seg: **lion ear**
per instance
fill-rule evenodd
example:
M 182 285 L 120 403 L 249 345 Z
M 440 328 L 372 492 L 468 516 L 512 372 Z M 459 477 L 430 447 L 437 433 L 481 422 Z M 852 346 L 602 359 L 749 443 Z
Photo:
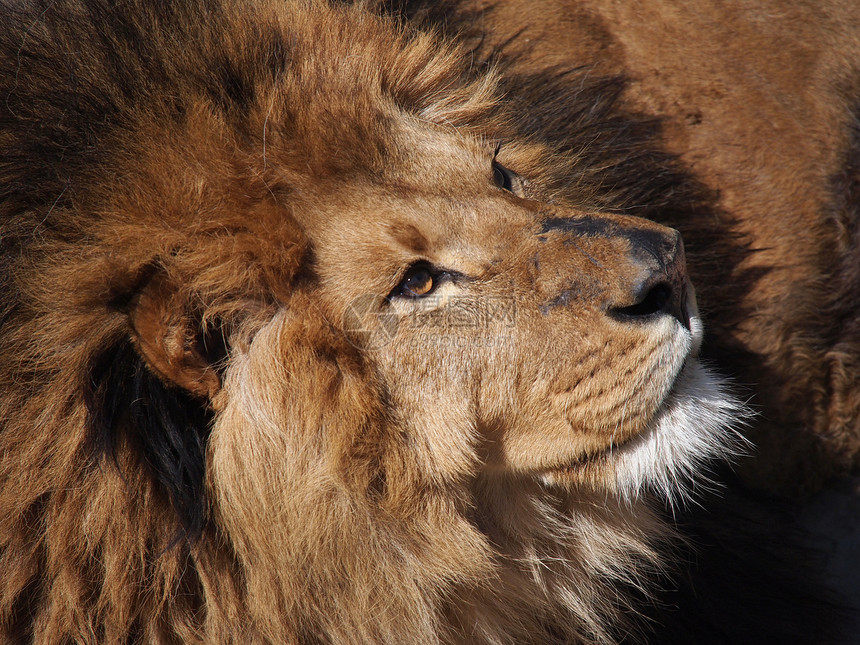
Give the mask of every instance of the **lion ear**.
M 132 332 L 132 337 L 137 349 L 149 368 L 168 384 L 179 387 L 197 396 L 206 398 L 211 402 L 221 389 L 221 379 L 215 363 L 225 355 L 224 343 L 213 343 L 200 319 L 191 313 L 187 296 L 162 276 L 156 276 L 139 292 L 132 304 L 129 316 Z

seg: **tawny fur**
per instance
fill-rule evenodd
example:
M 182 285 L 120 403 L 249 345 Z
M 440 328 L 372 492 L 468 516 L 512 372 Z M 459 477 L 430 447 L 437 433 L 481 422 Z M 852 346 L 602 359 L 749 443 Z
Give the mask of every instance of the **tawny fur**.
M 693 275 L 718 276 L 704 303 L 724 333 L 744 316 L 723 300 L 728 275 L 750 288 L 756 277 L 744 264 L 751 240 L 733 229 L 734 217 L 713 208 L 713 196 L 658 147 L 656 122 L 636 117 L 617 102 L 624 83 L 589 71 L 522 73 L 520 54 L 496 69 L 467 33 L 454 40 L 376 14 L 377 7 L 305 2 L 113 4 L 87 0 L 4 7 L 0 85 L 0 217 L 2 221 L 0 372 L 0 632 L 9 643 L 504 643 L 611 642 L 646 633 L 636 617 L 654 576 L 665 566 L 672 531 L 651 511 L 652 496 L 681 496 L 702 462 L 732 453 L 738 443 L 728 428 L 744 410 L 695 359 L 702 328 L 691 304 L 689 329 L 671 317 L 629 324 L 606 315 L 607 306 L 623 309 L 641 266 L 634 258 L 639 236 L 673 245 L 673 233 L 636 215 L 678 225 L 689 218 Z M 385 300 L 417 260 L 448 268 L 432 298 Z M 511 196 L 492 183 L 496 147 L 499 161 L 522 178 Z M 357 302 L 370 304 L 370 335 L 347 324 Z M 567 97 L 566 109 L 528 107 L 543 94 Z M 514 320 L 481 309 L 513 300 Z M 391 339 L 372 321 L 398 320 Z M 571 218 L 594 229 L 575 234 Z

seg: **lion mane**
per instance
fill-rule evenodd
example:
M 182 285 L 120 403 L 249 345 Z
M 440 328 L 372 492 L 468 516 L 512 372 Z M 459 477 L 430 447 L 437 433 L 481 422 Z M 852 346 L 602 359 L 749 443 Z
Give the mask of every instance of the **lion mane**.
M 744 444 L 734 429 L 748 412 L 697 358 L 703 329 L 687 274 L 709 277 L 704 302 L 722 330 L 731 329 L 744 315 L 727 304 L 733 289 L 748 288 L 758 276 L 742 266 L 750 247 L 710 192 L 659 146 L 660 124 L 625 107 L 621 77 L 584 68 L 524 71 L 502 45 L 484 42 L 449 11 L 448 36 L 429 10 L 334 2 L 40 0 L 2 3 L 0 51 L 0 635 L 8 643 L 572 643 L 647 638 L 648 623 L 640 617 L 670 562 L 675 532 L 659 511 L 693 494 L 708 463 L 734 455 Z M 670 227 L 689 220 L 683 243 Z

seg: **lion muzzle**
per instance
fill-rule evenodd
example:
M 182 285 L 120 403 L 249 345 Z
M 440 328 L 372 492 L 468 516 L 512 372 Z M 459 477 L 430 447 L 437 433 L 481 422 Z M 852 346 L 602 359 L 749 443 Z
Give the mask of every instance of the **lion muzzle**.
M 572 218 L 549 218 L 543 221 L 540 231 L 541 239 L 554 232 L 561 233 L 561 242 L 566 249 L 574 248 L 580 260 L 584 257 L 590 265 L 592 279 L 600 282 L 597 289 L 582 290 L 600 294 L 601 306 L 611 318 L 624 322 L 643 322 L 667 315 L 676 319 L 686 329 L 690 330 L 690 315 L 687 301 L 688 281 L 683 243 L 679 232 L 642 219 L 611 215 L 589 215 Z M 566 303 L 570 299 L 557 297 L 548 306 Z M 585 272 L 573 266 L 571 272 L 581 277 Z

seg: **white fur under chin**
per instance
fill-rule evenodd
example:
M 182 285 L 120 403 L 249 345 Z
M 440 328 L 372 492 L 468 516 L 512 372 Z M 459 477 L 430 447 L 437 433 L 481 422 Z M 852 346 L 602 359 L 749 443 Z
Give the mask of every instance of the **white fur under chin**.
M 751 414 L 748 408 L 730 393 L 720 379 L 691 357 L 679 375 L 674 388 L 655 418 L 653 428 L 613 452 L 612 458 L 616 471 L 616 483 L 621 497 L 632 501 L 648 490 L 655 492 L 674 506 L 690 499 L 697 484 L 708 485 L 707 462 L 736 457 L 748 449 L 749 444 L 737 430 Z

